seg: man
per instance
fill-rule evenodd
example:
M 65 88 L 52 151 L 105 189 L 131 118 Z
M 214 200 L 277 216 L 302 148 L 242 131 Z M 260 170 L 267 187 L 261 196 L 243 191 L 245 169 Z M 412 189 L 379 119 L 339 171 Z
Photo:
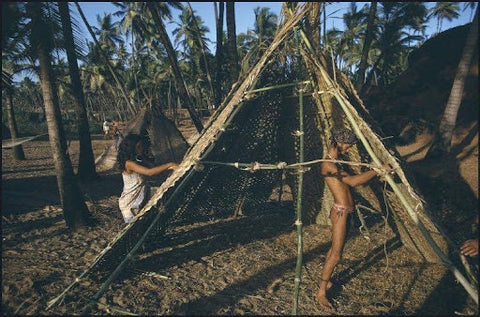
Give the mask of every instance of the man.
M 111 121 L 109 119 L 105 119 L 105 121 L 103 123 L 104 138 L 107 139 L 110 133 L 110 129 Z
M 321 168 L 321 173 L 325 177 L 327 185 L 333 196 L 334 202 L 329 217 L 331 221 L 332 244 L 327 254 L 323 270 L 320 279 L 319 289 L 317 295 L 317 302 L 323 307 L 333 309 L 332 305 L 326 297 L 327 290 L 331 288 L 332 284 L 330 281 L 334 268 L 340 260 L 342 255 L 346 233 L 347 216 L 354 210 L 354 203 L 350 187 L 354 187 L 365 183 L 378 174 L 374 169 L 357 175 L 350 175 L 341 169 L 338 165 L 333 162 L 323 162 Z M 334 128 L 332 131 L 331 141 L 327 157 L 332 160 L 338 160 L 339 155 L 347 153 L 350 148 L 357 142 L 357 138 L 350 130 L 343 128 Z M 387 165 L 383 167 L 390 171 L 390 167 Z

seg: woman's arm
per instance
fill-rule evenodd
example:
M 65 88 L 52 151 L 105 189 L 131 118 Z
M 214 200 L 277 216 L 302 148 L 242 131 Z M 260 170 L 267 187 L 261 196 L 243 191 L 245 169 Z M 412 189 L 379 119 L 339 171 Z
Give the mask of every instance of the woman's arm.
M 145 167 L 133 161 L 129 160 L 127 160 L 125 164 L 125 169 L 130 172 L 135 172 L 142 175 L 151 176 L 159 174 L 166 170 L 170 169 L 174 169 L 179 166 L 177 164 L 172 162 L 157 166 L 149 168 L 150 167 Z

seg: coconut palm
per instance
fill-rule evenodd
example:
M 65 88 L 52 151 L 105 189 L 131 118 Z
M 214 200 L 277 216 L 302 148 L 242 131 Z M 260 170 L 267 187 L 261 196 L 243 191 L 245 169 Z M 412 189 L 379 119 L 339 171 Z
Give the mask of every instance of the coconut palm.
M 191 118 L 198 132 L 203 131 L 203 125 L 196 111 L 186 88 L 184 79 L 180 70 L 174 49 L 169 38 L 164 24 L 162 18 L 171 18 L 171 14 L 166 4 L 180 8 L 179 3 L 172 2 L 164 3 L 159 3 L 147 2 L 146 5 L 148 12 L 155 23 L 157 28 L 159 38 L 166 50 L 174 75 L 177 90 L 181 99 L 188 110 Z
M 74 229 L 89 223 L 90 219 L 90 214 L 84 201 L 83 196 L 74 177 L 73 169 L 68 152 L 64 131 L 61 118 L 56 86 L 50 54 L 54 46 L 52 31 L 46 20 L 44 4 L 39 2 L 30 2 L 25 4 L 26 10 L 26 17 L 31 20 L 25 25 L 29 31 L 29 38 L 32 48 L 38 57 L 39 63 L 39 74 L 45 108 L 50 143 L 54 160 L 57 177 L 57 182 L 64 216 L 67 226 Z M 57 13 L 54 17 L 58 20 Z
M 370 6 L 369 11 L 366 30 L 363 43 L 362 52 L 361 58 L 357 74 L 356 87 L 357 91 L 360 91 L 364 81 L 365 73 L 367 66 L 367 61 L 370 49 L 370 46 L 374 38 L 375 34 L 375 22 L 377 3 L 376 1 L 373 1 Z
M 433 17 L 437 19 L 437 33 L 441 32 L 442 27 L 442 23 L 444 19 L 451 21 L 455 18 L 459 18 L 459 5 L 455 2 L 437 2 L 430 10 L 429 18 Z
M 84 14 L 78 3 L 79 2 L 75 2 L 76 7 L 86 27 L 95 43 L 98 48 L 100 54 L 103 58 L 105 63 L 109 70 L 116 84 L 125 100 L 129 110 L 131 114 L 135 114 L 136 110 L 126 92 L 122 82 L 121 82 L 112 65 L 109 57 L 105 50 L 111 48 L 116 47 L 115 44 L 118 38 L 120 43 L 121 42 L 119 37 L 116 33 L 116 29 L 114 28 L 108 15 L 104 17 L 101 21 L 103 24 L 102 30 L 96 29 L 100 35 L 100 39 L 105 43 L 109 43 L 107 44 L 101 45 L 97 39 L 94 31 L 86 19 Z M 103 31 L 103 27 L 107 29 Z M 98 15 L 96 19 L 99 19 Z
M 254 10 L 255 18 L 253 33 L 257 39 L 257 45 L 262 53 L 267 48 L 273 39 L 275 32 L 277 28 L 277 15 L 271 12 L 269 8 L 265 7 L 261 8 L 257 6 Z
M 459 108 L 461 104 L 465 82 L 475 50 L 478 46 L 478 13 L 479 9 L 477 8 L 463 51 L 456 73 L 448 101 L 442 118 L 439 127 L 436 139 L 434 142 L 427 155 L 432 156 L 448 153 L 451 148 L 451 143 L 454 129 Z
M 95 165 L 90 134 L 89 129 L 89 125 L 86 111 L 85 100 L 79 73 L 76 54 L 69 8 L 67 2 L 58 2 L 59 11 L 61 18 L 70 74 L 71 84 L 71 88 L 74 98 L 74 103 L 77 120 L 79 139 L 80 148 L 78 174 L 80 177 L 89 179 L 97 176 L 95 169 Z
M 18 130 L 15 118 L 13 103 L 13 98 L 14 88 L 12 83 L 11 74 L 5 71 L 2 64 L 2 89 L 6 94 L 6 109 L 8 122 L 8 126 L 10 133 L 10 137 L 14 143 L 18 136 Z M 21 144 L 13 146 L 13 157 L 17 160 L 25 160 L 25 156 L 22 145 Z

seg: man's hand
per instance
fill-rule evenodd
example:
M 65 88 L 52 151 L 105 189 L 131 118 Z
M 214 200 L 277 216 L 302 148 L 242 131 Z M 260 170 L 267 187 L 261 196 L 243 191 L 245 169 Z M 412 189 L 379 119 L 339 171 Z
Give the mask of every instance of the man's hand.
M 466 241 L 465 241 L 461 247 L 460 252 L 464 255 L 473 256 L 478 255 L 479 243 L 479 239 L 471 239 Z
M 170 162 L 170 167 L 167 169 L 171 170 L 175 170 L 180 166 L 177 164 L 172 162 L 171 164 Z

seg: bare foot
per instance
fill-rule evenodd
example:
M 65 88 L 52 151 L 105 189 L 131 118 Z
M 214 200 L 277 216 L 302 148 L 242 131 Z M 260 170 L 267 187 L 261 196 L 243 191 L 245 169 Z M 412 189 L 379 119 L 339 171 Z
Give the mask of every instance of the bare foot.
M 317 303 L 324 308 L 330 309 L 331 310 L 335 310 L 331 303 L 328 300 L 325 295 L 317 294 Z

